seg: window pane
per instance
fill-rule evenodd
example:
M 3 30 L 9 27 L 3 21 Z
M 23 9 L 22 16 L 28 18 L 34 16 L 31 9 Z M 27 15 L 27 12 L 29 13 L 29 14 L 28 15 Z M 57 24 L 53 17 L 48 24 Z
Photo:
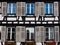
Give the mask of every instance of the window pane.
M 8 7 L 7 13 L 11 13 L 11 4 L 9 2 Z
M 10 33 L 8 33 L 8 40 L 10 40 Z
M 15 38 L 15 33 L 12 33 L 12 39 L 14 42 Z
M 49 3 L 45 4 L 45 14 L 48 14 L 48 4 Z
M 31 40 L 34 40 L 34 33 L 31 33 Z
M 15 28 L 12 28 L 12 38 L 13 42 L 15 39 L 15 35 L 16 33 L 15 32 Z
M 14 2 L 13 7 L 13 12 L 15 15 L 16 11 L 16 4 Z
M 53 4 L 50 4 L 50 14 L 53 14 Z
M 31 4 L 31 14 L 34 14 L 34 4 Z

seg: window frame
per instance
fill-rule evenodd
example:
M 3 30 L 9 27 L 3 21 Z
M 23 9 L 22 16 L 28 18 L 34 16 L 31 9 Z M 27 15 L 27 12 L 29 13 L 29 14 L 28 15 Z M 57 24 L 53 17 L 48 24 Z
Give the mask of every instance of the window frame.
M 16 40 L 16 28 L 15 27 L 7 27 L 7 38 L 8 41 L 14 41 Z M 12 34 L 14 33 L 15 34 L 14 39 L 14 40 L 13 39 L 12 36 L 11 35 Z M 10 33 L 10 35 L 12 39 L 11 39 L 8 38 L 9 34 L 8 36 L 8 33 Z M 15 31 L 13 33 L 12 29 L 12 28 L 15 28 Z M 8 28 L 10 28 L 11 29 L 10 32 L 8 32 Z M 12 32 L 11 32 L 11 31 L 12 31 Z
M 33 28 L 34 34 L 34 38 L 33 36 L 34 39 L 33 39 L 30 37 L 32 36 L 30 32 L 29 36 L 30 34 L 29 39 L 29 40 L 27 40 L 27 34 L 26 37 L 26 41 L 33 41 L 35 40 L 35 27 L 28 27 L 24 28 L 26 29 L 26 35 L 27 33 L 27 29 L 25 28 Z M 32 39 L 30 39 L 30 38 L 31 38 Z
M 46 27 L 46 29 L 48 29 L 48 31 L 46 31 L 46 42 L 47 40 L 54 40 L 55 38 L 54 36 L 55 36 L 55 31 L 54 31 L 54 27 Z M 53 31 L 53 38 L 51 38 L 51 33 L 52 33 L 52 31 Z M 53 30 L 51 30 L 51 28 L 53 28 Z M 47 33 L 48 33 L 48 36 L 47 36 Z M 49 29 L 50 28 L 50 30 Z M 50 32 L 49 32 L 50 31 Z

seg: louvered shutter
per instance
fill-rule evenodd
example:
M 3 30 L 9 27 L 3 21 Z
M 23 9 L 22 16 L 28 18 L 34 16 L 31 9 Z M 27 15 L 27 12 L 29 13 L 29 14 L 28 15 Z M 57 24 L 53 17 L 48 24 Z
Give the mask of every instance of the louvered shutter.
M 54 2 L 54 16 L 59 16 L 59 11 L 58 2 Z
M 16 41 L 19 42 L 25 42 L 25 27 L 21 26 L 17 26 L 16 29 Z
M 2 6 L 0 1 L 0 13 L 2 13 Z
M 41 29 L 41 42 L 44 42 L 45 40 L 45 27 L 43 26 L 42 25 L 40 31 Z
M 39 6 L 39 2 L 35 2 L 35 16 L 39 16 L 38 10 Z
M 4 42 L 6 41 L 6 26 L 2 26 L 1 37 L 1 41 Z
M 22 14 L 21 12 L 22 16 L 25 16 L 26 12 L 26 9 L 25 4 L 26 6 L 25 2 L 21 2 L 21 6 L 22 10 L 21 8 Z
M 20 28 L 18 25 L 16 28 L 16 42 L 20 42 L 19 38 Z
M 25 2 L 17 2 L 16 13 L 17 16 L 24 16 L 25 14 Z
M 55 41 L 59 41 L 59 26 L 56 26 L 54 27 L 55 31 Z
M 45 12 L 44 8 L 45 10 L 44 4 L 45 6 L 44 2 L 39 2 L 39 10 L 38 8 L 39 12 L 38 10 L 40 16 L 44 16 Z
M 7 2 L 2 2 L 2 16 L 6 16 L 7 14 Z
M 43 26 L 39 26 L 35 27 L 35 41 L 38 42 L 44 42 L 45 40 L 44 28 Z
M 35 16 L 44 16 L 44 2 L 35 2 Z

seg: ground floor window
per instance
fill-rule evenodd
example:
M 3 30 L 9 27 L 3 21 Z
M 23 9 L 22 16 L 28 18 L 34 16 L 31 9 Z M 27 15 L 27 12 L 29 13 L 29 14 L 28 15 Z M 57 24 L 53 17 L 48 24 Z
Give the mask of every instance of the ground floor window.
M 34 27 L 26 27 L 26 40 L 34 40 Z
M 54 27 L 46 27 L 46 40 L 54 40 Z
M 15 30 L 16 32 L 15 27 L 7 27 L 7 40 L 10 40 L 15 41 L 15 37 L 16 33 Z

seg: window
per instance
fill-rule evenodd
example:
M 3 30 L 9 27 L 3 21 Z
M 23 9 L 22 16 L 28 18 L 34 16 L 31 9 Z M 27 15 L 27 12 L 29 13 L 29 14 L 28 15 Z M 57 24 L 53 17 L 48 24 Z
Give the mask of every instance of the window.
M 16 32 L 15 34 L 15 28 L 13 27 L 9 27 L 7 28 L 7 32 L 8 36 L 7 34 L 7 40 L 11 40 L 14 41 L 15 40 L 15 36 Z
M 46 3 L 45 6 L 45 14 L 48 15 L 52 15 L 53 13 L 53 3 Z
M 34 15 L 34 3 L 27 3 L 26 6 L 26 14 L 29 15 Z
M 26 30 L 26 38 L 27 36 L 26 40 L 28 40 L 29 42 L 29 40 L 33 41 L 34 39 L 34 28 L 32 27 L 27 27 Z
M 46 30 L 46 40 L 53 40 L 54 38 L 54 28 L 52 27 L 47 27 Z
M 11 14 L 13 15 L 16 14 L 16 3 L 8 3 L 8 7 L 7 11 L 8 15 L 12 15 Z

